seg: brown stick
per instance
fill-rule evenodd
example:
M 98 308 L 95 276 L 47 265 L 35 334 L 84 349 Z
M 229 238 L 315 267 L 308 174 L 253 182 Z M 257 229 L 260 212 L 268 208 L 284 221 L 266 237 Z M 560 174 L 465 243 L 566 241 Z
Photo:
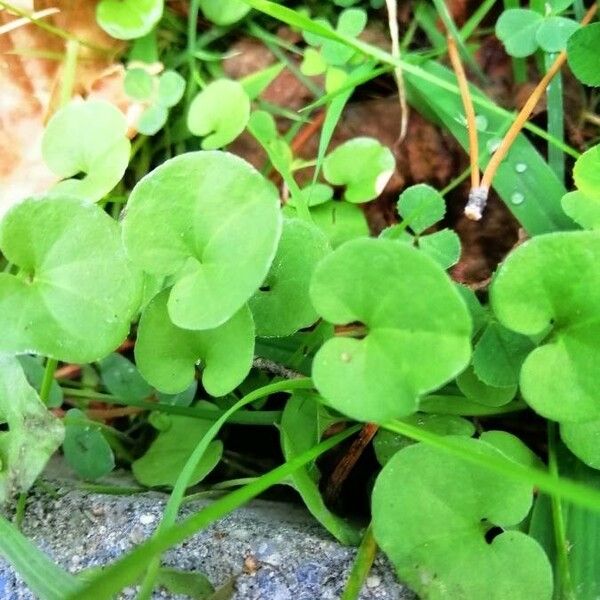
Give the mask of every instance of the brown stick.
M 550 68 L 533 91 L 511 126 L 505 135 L 500 145 L 492 156 L 484 172 L 481 182 L 481 188 L 490 189 L 494 177 L 499 166 L 502 161 L 506 156 L 510 148 L 545 91 L 547 87 L 553 78 L 560 70 L 566 61 L 567 57 L 566 49 L 559 53 L 559 54 Z M 582 26 L 588 24 L 594 16 L 597 10 L 597 3 L 594 3 L 588 10 L 581 22 Z
M 452 36 L 447 34 L 448 52 L 457 80 L 465 113 L 467 125 L 467 129 L 469 141 L 469 151 L 471 175 L 471 189 L 479 188 L 480 182 L 480 174 L 478 162 L 479 158 L 478 138 L 475 112 L 464 68 L 457 49 L 456 42 Z

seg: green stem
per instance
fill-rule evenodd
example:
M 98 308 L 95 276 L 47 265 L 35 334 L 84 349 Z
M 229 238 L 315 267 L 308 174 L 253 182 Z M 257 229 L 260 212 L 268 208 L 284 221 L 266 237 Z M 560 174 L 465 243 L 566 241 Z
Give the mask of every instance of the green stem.
M 288 392 L 298 389 L 306 389 L 307 379 L 295 379 L 279 381 L 257 389 L 244 396 L 226 411 L 222 415 L 211 427 L 199 442 L 179 474 L 164 511 L 163 517 L 153 536 L 158 536 L 175 524 L 179 510 L 196 468 L 206 451 L 209 445 L 217 436 L 221 428 L 232 415 L 244 406 L 257 400 L 278 392 Z M 147 572 L 138 595 L 138 600 L 145 600 L 150 599 L 160 567 L 160 558 L 158 554 L 152 561 L 148 567 Z M 308 381 L 312 387 L 312 382 Z
M 155 411 L 212 421 L 218 419 L 226 411 L 172 405 L 145 400 L 125 399 L 112 395 L 91 390 L 63 387 L 64 394 L 69 397 L 101 400 L 109 404 L 115 404 L 136 407 L 151 411 Z M 244 411 L 230 418 L 230 423 L 246 425 L 272 425 L 279 422 L 281 415 L 281 411 Z M 312 382 L 307 379 L 298 379 L 297 381 L 303 381 L 306 388 L 312 388 Z
M 573 4 L 573 6 L 575 14 L 577 21 L 581 21 L 582 20 L 584 16 L 586 11 L 585 6 L 583 0 L 575 0 Z
M 63 67 L 60 90 L 60 97 L 59 102 L 61 107 L 66 105 L 71 99 L 75 82 L 77 68 L 77 64 L 79 48 L 79 42 L 70 38 L 66 43 L 65 48 L 65 58 L 63 63 Z
M 47 405 L 52 384 L 54 380 L 54 374 L 59 361 L 53 358 L 47 358 L 43 377 L 40 389 L 39 395 L 42 402 Z
M 460 30 L 459 35 L 462 40 L 466 40 L 472 35 L 483 20 L 496 3 L 496 0 L 484 0 L 476 9 Z
M 556 574 L 555 572 L 557 590 L 561 600 L 575 600 L 575 597 L 572 585 L 566 533 L 566 529 L 561 500 L 555 496 L 550 496 L 554 537 L 557 555 Z M 547 425 L 548 435 L 548 470 L 550 474 L 558 480 L 559 476 L 558 464 L 556 451 L 559 440 L 558 432 L 556 423 L 549 420 Z
M 527 79 L 527 64 L 525 58 L 520 58 L 512 57 L 512 61 L 513 75 L 515 83 L 520 84 L 524 83 Z M 504 0 L 504 10 L 519 8 L 520 4 L 519 0 Z
M 356 425 L 322 442 L 260 477 L 256 481 L 225 496 L 196 513 L 138 546 L 123 558 L 103 569 L 101 573 L 86 581 L 83 587 L 68 595 L 65 600 L 87 600 L 92 597 L 96 600 L 108 600 L 125 587 L 135 582 L 144 571 L 149 558 L 160 554 L 230 513 L 268 489 L 284 480 L 301 467 L 313 461 L 319 456 L 331 449 L 360 429 L 360 425 Z
M 563 143 L 564 139 L 563 89 L 561 71 L 559 71 L 548 86 L 546 91 L 547 97 L 547 116 L 548 120 L 547 127 L 548 134 Z M 565 180 L 565 166 L 564 155 L 561 149 L 555 145 L 548 143 L 548 163 L 563 184 Z M 544 53 L 544 65 L 546 70 L 548 70 L 556 58 L 556 54 L 552 53 Z
M 196 45 L 197 29 L 197 25 L 199 10 L 199 0 L 190 0 L 189 4 L 188 15 L 187 48 L 188 70 L 189 70 L 186 95 L 186 105 L 188 108 L 197 89 L 197 82 L 194 76 L 196 69 L 196 59 L 194 55 Z
M 345 587 L 340 600 L 357 600 L 376 556 L 377 550 L 377 545 L 373 535 L 371 526 L 369 526 L 364 534 Z

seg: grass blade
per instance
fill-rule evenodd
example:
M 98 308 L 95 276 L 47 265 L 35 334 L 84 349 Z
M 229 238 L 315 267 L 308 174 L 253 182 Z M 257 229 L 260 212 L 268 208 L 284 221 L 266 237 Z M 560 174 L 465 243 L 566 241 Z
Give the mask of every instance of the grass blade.
M 370 525 L 364 535 L 360 545 L 348 579 L 340 600 L 357 600 L 376 556 L 377 550 L 377 545 Z
M 354 426 L 328 439 L 309 450 L 260 477 L 254 482 L 229 494 L 181 522 L 142 544 L 118 561 L 107 567 L 99 574 L 87 581 L 84 587 L 67 596 L 67 600 L 109 600 L 122 589 L 138 580 L 153 557 L 180 543 L 190 536 L 226 515 L 274 485 L 278 484 L 297 469 L 313 460 L 359 430 L 360 426 Z
M 63 600 L 67 595 L 75 593 L 83 585 L 76 578 L 53 563 L 51 559 L 26 538 L 10 521 L 0 515 L 0 552 L 21 576 L 27 585 L 36 596 L 43 600 Z
M 566 190 L 554 172 L 524 135 L 519 134 L 506 159 L 500 165 L 494 179 L 494 187 L 504 202 L 530 235 L 534 235 L 558 230 L 573 229 L 576 225 L 563 213 L 560 201 Z M 420 78 L 409 74 L 406 79 L 409 92 L 412 96 L 412 104 L 421 111 L 423 106 L 427 107 L 456 138 L 464 148 L 468 149 L 468 131 L 460 118 L 462 111 L 460 100 L 455 94 L 440 90 L 432 95 L 430 86 Z M 474 103 L 479 104 L 478 116 L 486 121 L 485 131 L 480 131 L 479 136 L 481 153 L 479 162 L 483 167 L 488 162 L 493 144 L 502 137 L 510 122 L 476 100 L 483 98 L 482 92 L 473 86 L 470 87 Z M 423 69 L 429 72 L 437 78 L 452 82 L 455 76 L 446 68 L 433 62 L 423 64 Z

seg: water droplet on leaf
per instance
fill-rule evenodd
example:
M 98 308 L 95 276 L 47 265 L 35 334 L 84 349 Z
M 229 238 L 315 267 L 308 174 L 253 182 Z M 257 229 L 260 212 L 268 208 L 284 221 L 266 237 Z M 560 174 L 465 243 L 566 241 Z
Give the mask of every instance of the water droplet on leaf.
M 520 192 L 514 192 L 511 196 L 510 200 L 513 205 L 519 205 L 523 203 L 525 199 L 525 196 Z
M 515 167 L 516 172 L 521 173 L 525 172 L 527 169 L 528 168 L 526 164 L 521 162 L 520 162 L 516 164 Z

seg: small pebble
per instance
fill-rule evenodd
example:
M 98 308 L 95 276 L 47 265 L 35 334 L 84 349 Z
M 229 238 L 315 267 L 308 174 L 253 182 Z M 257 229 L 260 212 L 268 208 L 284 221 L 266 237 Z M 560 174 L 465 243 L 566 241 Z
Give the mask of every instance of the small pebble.
M 147 513 L 146 514 L 142 514 L 139 519 L 140 523 L 143 525 L 149 525 L 153 523 L 156 519 L 155 515 Z
M 381 585 L 381 581 L 380 577 L 376 575 L 372 575 L 367 578 L 366 583 L 366 584 L 368 588 L 372 588 L 377 587 Z

